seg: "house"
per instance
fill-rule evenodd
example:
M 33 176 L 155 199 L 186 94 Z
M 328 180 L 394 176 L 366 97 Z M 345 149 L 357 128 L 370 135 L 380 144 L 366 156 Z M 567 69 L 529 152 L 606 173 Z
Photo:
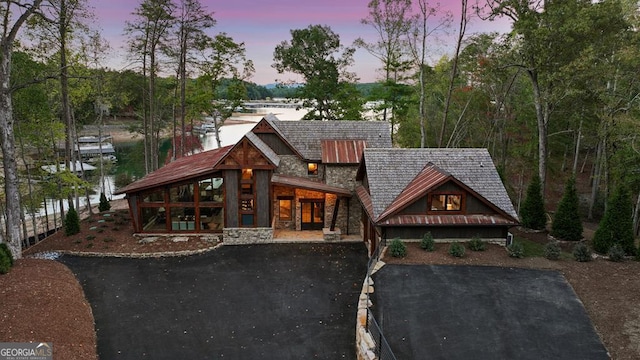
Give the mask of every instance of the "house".
M 126 194 L 136 233 L 171 233 L 222 234 L 226 243 L 242 243 L 268 241 L 273 238 L 274 229 L 285 229 L 301 231 L 323 229 L 328 237 L 343 234 L 359 234 L 363 208 L 354 197 L 356 186 L 356 174 L 364 148 L 391 148 L 389 124 L 381 122 L 343 121 L 281 121 L 271 114 L 264 118 L 236 144 L 178 159 L 137 181 L 117 191 L 116 194 Z
M 366 148 L 356 176 L 358 183 L 356 189 L 357 197 L 363 208 L 363 239 L 373 247 L 382 240 L 395 238 L 420 240 L 427 231 L 436 239 L 469 239 L 475 236 L 505 244 L 509 228 L 519 224 L 518 217 L 487 149 L 372 149 Z

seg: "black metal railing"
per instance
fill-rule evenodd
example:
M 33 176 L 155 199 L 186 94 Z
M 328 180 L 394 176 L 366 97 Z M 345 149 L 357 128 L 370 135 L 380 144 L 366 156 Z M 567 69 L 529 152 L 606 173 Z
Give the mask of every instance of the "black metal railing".
M 375 345 L 374 352 L 379 360 L 397 360 L 387 341 L 381 328 L 375 318 L 375 316 L 371 310 L 367 307 L 367 316 L 366 327 L 367 331 L 371 336 Z M 384 246 L 381 241 L 376 248 L 369 260 L 367 270 L 367 282 L 370 277 L 375 266 L 379 259 Z M 367 302 L 369 302 L 369 293 L 367 290 Z

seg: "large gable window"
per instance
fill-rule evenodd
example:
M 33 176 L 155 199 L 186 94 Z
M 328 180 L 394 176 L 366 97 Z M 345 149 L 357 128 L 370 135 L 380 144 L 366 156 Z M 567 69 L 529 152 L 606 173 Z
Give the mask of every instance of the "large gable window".
M 429 200 L 430 202 L 429 207 L 430 211 L 462 211 L 462 207 L 463 197 L 461 194 L 431 194 Z

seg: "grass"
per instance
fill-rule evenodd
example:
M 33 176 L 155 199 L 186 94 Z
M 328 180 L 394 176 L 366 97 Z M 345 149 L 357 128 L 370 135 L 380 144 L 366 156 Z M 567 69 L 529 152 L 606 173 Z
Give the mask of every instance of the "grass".
M 525 257 L 545 257 L 545 253 L 544 251 L 545 245 L 536 242 L 525 238 L 519 237 L 515 237 L 514 240 L 522 244 L 524 248 Z M 573 254 L 562 251 L 560 254 L 560 259 L 573 259 Z

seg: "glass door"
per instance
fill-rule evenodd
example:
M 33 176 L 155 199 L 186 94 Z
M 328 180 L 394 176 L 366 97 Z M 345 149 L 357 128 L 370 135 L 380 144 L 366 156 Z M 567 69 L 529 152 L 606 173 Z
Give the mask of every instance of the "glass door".
M 324 226 L 324 200 L 301 200 L 301 230 L 321 230 Z

